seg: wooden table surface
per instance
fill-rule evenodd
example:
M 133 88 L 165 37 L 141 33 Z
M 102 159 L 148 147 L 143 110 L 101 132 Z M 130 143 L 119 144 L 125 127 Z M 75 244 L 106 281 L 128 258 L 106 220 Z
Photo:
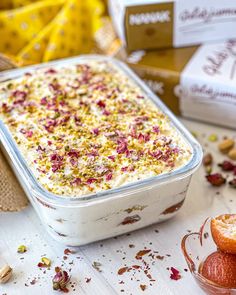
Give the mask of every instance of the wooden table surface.
M 14 275 L 8 283 L 0 286 L 0 294 L 14 295 L 59 294 L 52 290 L 52 278 L 55 266 L 63 265 L 63 269 L 70 270 L 71 282 L 69 286 L 70 294 L 103 295 L 128 294 L 137 295 L 141 294 L 166 295 L 199 295 L 203 294 L 194 281 L 189 271 L 184 271 L 187 267 L 180 249 L 181 238 L 190 230 L 197 231 L 206 217 L 224 213 L 236 212 L 236 191 L 226 185 L 217 189 L 210 186 L 205 180 L 203 167 L 199 168 L 192 179 L 186 201 L 183 207 L 176 217 L 166 222 L 154 225 L 132 233 L 92 244 L 75 248 L 76 253 L 68 255 L 66 260 L 63 259 L 65 246 L 53 241 L 48 235 L 36 214 L 31 206 L 19 213 L 0 213 L 0 264 L 8 263 L 14 269 Z M 220 139 L 224 136 L 236 136 L 235 131 L 189 121 L 183 120 L 184 124 L 192 131 L 196 132 L 199 140 L 205 149 L 213 154 L 218 163 L 224 158 L 217 150 L 217 143 L 208 141 L 209 134 L 217 134 Z M 155 280 L 151 282 L 142 271 L 128 272 L 120 276 L 116 274 L 118 269 L 125 265 L 139 264 L 135 258 L 136 252 L 145 248 L 157 251 L 159 255 L 164 256 L 163 260 L 158 259 L 153 260 L 147 256 L 146 260 L 150 265 L 150 273 Z M 43 255 L 52 260 L 52 266 L 50 270 L 40 270 L 37 265 Z M 170 279 L 170 272 L 167 268 L 172 266 L 180 270 L 182 278 L 176 281 Z M 28 251 L 23 254 L 17 254 L 17 247 L 22 244 L 28 246 Z M 95 262 L 101 263 L 100 272 L 91 265 Z M 147 284 L 147 289 L 142 291 L 139 284 Z M 86 282 L 86 278 L 91 278 L 91 282 Z

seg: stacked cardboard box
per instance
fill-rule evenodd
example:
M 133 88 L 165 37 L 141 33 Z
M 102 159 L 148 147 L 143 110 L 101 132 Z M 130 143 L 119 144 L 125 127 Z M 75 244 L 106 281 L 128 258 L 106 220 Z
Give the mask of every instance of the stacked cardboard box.
M 232 29 L 236 26 L 236 2 L 232 0 L 210 0 L 206 1 L 200 0 L 174 0 L 170 1 L 152 0 L 122 0 L 118 1 L 110 0 L 110 10 L 114 25 L 125 47 L 116 56 L 126 62 L 137 72 L 174 112 L 188 117 L 226 126 L 236 128 L 236 30 Z M 191 47 L 184 46 L 196 45 Z M 208 41 L 216 41 L 213 43 Z

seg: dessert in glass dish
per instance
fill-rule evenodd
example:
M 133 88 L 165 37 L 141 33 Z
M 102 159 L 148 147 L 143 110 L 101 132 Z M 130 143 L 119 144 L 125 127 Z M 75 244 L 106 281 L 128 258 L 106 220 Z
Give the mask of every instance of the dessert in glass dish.
M 0 130 L 2 147 L 28 196 L 48 230 L 56 239 L 70 245 L 79 245 L 126 232 L 173 216 L 182 205 L 191 176 L 200 163 L 202 155 L 200 146 L 152 92 L 123 64 L 113 59 L 99 56 L 84 56 L 29 68 L 5 72 L 0 79 Z

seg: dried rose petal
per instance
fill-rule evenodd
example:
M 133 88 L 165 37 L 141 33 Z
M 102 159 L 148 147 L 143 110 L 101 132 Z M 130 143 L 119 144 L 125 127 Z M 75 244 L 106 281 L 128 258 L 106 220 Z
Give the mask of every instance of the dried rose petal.
M 33 135 L 33 131 L 29 130 L 22 129 L 19 131 L 27 137 L 27 138 L 31 138 Z
M 71 183 L 71 185 L 76 186 L 80 185 L 82 182 L 80 178 L 75 178 Z
M 113 155 L 107 157 L 114 162 L 115 160 L 115 156 Z
M 211 174 L 206 176 L 207 181 L 210 183 L 212 184 L 210 185 L 216 186 L 220 186 L 224 184 L 225 184 L 226 180 L 222 175 L 223 174 L 217 173 L 213 174 Z
M 95 150 L 90 151 L 92 152 L 87 153 L 87 156 L 95 157 L 99 155 L 98 151 L 94 149 Z
M 12 94 L 13 97 L 17 99 L 12 103 L 15 104 L 22 104 L 25 100 L 27 96 L 27 92 L 23 91 L 15 90 Z
M 50 90 L 53 91 L 58 91 L 60 88 L 60 84 L 58 83 L 49 83 L 49 85 L 48 85 Z
M 121 154 L 126 152 L 127 150 L 127 143 L 126 142 L 123 142 L 119 143 L 119 144 L 116 150 L 118 154 Z
M 160 133 L 160 128 L 157 126 L 153 126 L 153 132 L 158 133 L 156 134 Z
M 135 126 L 131 126 L 130 135 L 131 137 L 136 138 L 137 136 L 137 131 Z
M 78 158 L 79 156 L 79 151 L 77 151 L 73 149 L 72 149 L 68 152 L 68 156 L 71 157 L 73 157 Z
M 52 280 L 53 286 L 53 290 L 59 290 L 64 292 L 65 293 L 69 292 L 69 291 L 66 287 L 70 279 L 69 275 L 68 275 L 67 271 L 65 271 L 58 267 L 56 267 L 55 270 L 56 273 Z
M 122 173 L 123 172 L 128 172 L 126 171 L 131 172 L 135 170 L 135 169 L 134 165 L 129 165 L 131 166 L 126 166 L 121 168 Z
M 44 72 L 46 73 L 44 74 L 54 74 L 58 72 L 54 69 L 52 68 L 51 68 L 50 68 Z
M 97 179 L 95 178 L 91 178 L 87 179 L 86 183 L 89 184 L 91 184 L 97 181 Z
M 61 156 L 55 153 L 54 153 L 50 156 L 50 160 L 54 162 L 58 162 L 63 160 L 63 156 Z
M 236 188 L 236 178 L 232 179 L 230 182 L 229 180 L 229 184 L 232 188 Z
M 95 136 L 99 135 L 99 129 L 98 128 L 95 128 L 92 130 L 93 134 L 97 135 Z
M 45 123 L 44 127 L 49 133 L 52 133 L 54 128 L 57 124 L 56 120 L 48 120 L 46 124 Z
M 149 155 L 157 159 L 160 159 L 161 158 L 163 153 L 161 153 L 163 152 L 159 150 L 155 151 L 150 151 L 149 149 L 148 153 Z
M 138 139 L 140 143 L 148 142 L 150 139 L 150 134 L 143 134 L 141 133 L 138 135 Z
M 63 164 L 63 158 L 64 160 L 63 156 L 58 155 L 60 154 L 54 153 L 50 156 L 50 159 L 52 163 L 52 171 L 55 172 L 61 168 Z
M 176 268 L 172 267 L 171 266 L 171 271 L 170 278 L 173 280 L 177 280 L 181 279 L 181 277 L 180 273 Z
M 111 112 L 105 109 L 102 114 L 106 116 L 108 116 L 112 113 Z
M 47 105 L 48 102 L 46 97 L 42 97 L 44 98 L 41 98 L 40 103 L 42 105 Z
M 105 108 L 106 106 L 105 102 L 104 102 L 100 100 L 97 102 L 97 105 L 101 108 Z
M 2 107 L 1 105 L 3 113 L 7 113 L 11 112 L 12 108 L 7 105 L 7 103 L 2 103 Z
M 229 161 L 226 160 L 221 163 L 217 165 L 222 168 L 222 170 L 226 171 L 230 171 L 234 170 L 235 166 L 234 164 Z
M 140 116 L 135 118 L 135 122 L 138 124 L 145 122 L 143 121 L 148 121 L 149 119 L 149 117 L 147 116 Z
M 109 172 L 106 176 L 106 181 L 107 181 L 111 180 L 113 175 L 111 171 L 110 174 Z
M 39 268 L 46 267 L 44 264 L 45 263 L 39 262 L 37 265 Z

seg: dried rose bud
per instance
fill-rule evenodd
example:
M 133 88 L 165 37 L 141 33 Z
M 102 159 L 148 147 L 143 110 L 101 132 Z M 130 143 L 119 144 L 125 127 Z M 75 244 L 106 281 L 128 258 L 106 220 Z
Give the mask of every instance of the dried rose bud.
M 226 180 L 220 173 L 214 173 L 216 174 L 211 174 L 206 176 L 207 181 L 211 183 L 211 185 L 216 186 L 220 186 L 224 184 L 225 184 Z
M 26 246 L 24 245 L 20 245 L 17 250 L 18 253 L 25 253 L 27 250 Z
M 222 168 L 222 170 L 226 171 L 230 171 L 234 170 L 235 167 L 234 164 L 229 161 L 226 161 L 226 160 L 221 163 L 217 165 Z
M 207 153 L 203 158 L 203 165 L 206 166 L 210 166 L 212 164 L 213 160 L 213 158 L 211 154 L 209 153 Z
M 236 178 L 232 179 L 230 182 L 229 180 L 229 184 L 232 188 L 236 188 Z
M 68 273 L 60 268 L 58 267 L 56 267 L 55 270 L 56 273 L 52 281 L 53 283 L 53 290 L 58 290 L 62 291 L 66 293 L 70 291 L 66 288 L 66 286 L 70 279 Z
M 6 265 L 0 269 L 0 284 L 5 283 L 11 278 L 13 270 L 12 269 L 9 265 Z

